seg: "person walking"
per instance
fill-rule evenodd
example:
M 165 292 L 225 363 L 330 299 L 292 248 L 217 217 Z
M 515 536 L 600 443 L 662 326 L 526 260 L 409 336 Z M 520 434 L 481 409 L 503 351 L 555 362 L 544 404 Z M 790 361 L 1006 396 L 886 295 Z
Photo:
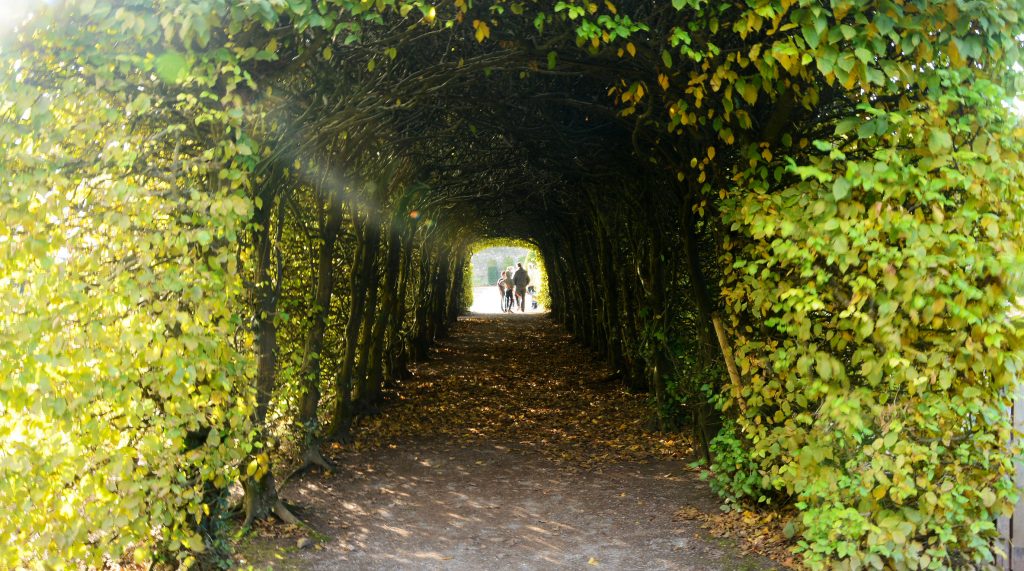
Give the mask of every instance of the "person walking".
M 525 312 L 525 305 L 526 289 L 530 281 L 529 273 L 523 268 L 522 263 L 518 263 L 517 268 L 512 279 L 515 289 L 516 294 L 518 298 L 518 302 L 521 312 Z
M 502 273 L 502 278 L 500 282 L 503 286 L 504 297 L 502 303 L 502 308 L 503 312 L 511 312 L 514 305 L 514 285 L 511 272 L 507 271 Z
M 500 298 L 500 302 L 502 306 L 502 310 L 505 311 L 505 298 L 506 288 L 505 284 L 506 282 L 507 272 L 503 271 L 496 284 L 499 290 Z

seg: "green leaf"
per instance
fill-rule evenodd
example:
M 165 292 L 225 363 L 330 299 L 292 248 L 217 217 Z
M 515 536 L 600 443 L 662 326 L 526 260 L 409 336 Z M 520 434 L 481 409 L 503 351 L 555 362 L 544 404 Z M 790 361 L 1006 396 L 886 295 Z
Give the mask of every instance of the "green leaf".
M 161 80 L 167 83 L 178 83 L 182 81 L 189 70 L 189 65 L 184 55 L 175 51 L 169 51 L 158 56 L 154 61 L 154 68 L 157 75 Z
M 843 200 L 850 195 L 850 190 L 852 186 L 849 180 L 844 177 L 837 177 L 833 183 L 832 192 L 834 199 L 838 202 Z
M 152 101 L 149 95 L 145 93 L 141 93 L 128 107 L 129 111 L 138 114 L 143 114 L 150 110 Z
M 994 505 L 997 499 L 996 494 L 990 489 L 987 488 L 982 490 L 979 494 L 985 507 L 990 507 Z
M 816 371 L 821 378 L 825 380 L 830 380 L 833 376 L 833 370 L 831 357 L 826 354 L 819 354 L 816 360 L 816 365 L 815 367 Z
M 838 55 L 837 51 L 832 45 L 827 45 L 823 47 L 821 55 L 818 56 L 816 60 L 819 71 L 823 74 L 826 75 L 833 73 Z
M 809 47 L 813 50 L 817 48 L 820 42 L 820 37 L 813 24 L 804 24 L 801 29 L 802 34 Z
M 859 117 L 847 117 L 837 123 L 834 133 L 837 137 L 851 131 L 857 126 L 860 121 Z
M 930 130 L 928 142 L 928 149 L 934 154 L 940 154 L 949 150 L 952 148 L 952 140 L 950 134 L 946 130 L 938 128 L 934 128 Z
M 858 138 L 863 139 L 868 139 L 872 137 L 876 134 L 878 124 L 875 120 L 871 120 L 863 123 L 858 127 L 857 134 Z

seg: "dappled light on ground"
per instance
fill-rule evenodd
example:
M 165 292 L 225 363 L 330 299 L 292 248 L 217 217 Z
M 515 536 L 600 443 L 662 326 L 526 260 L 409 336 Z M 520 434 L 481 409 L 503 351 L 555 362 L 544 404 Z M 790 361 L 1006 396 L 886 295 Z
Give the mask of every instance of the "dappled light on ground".
M 414 368 L 414 378 L 403 384 L 379 416 L 359 423 L 355 447 L 335 448 L 331 456 L 340 466 L 335 475 L 310 473 L 288 485 L 283 495 L 320 534 L 314 546 L 295 551 L 296 538 L 307 532 L 269 533 L 243 547 L 245 561 L 258 565 L 274 559 L 274 569 L 447 569 L 451 570 L 581 568 L 622 569 L 772 569 L 777 565 L 764 557 L 745 554 L 742 541 L 716 538 L 701 526 L 718 512 L 718 502 L 686 462 L 693 459 L 689 439 L 649 431 L 646 395 L 630 394 L 609 379 L 609 371 L 544 315 L 462 317 L 451 338 L 438 343 L 429 361 Z M 707 518 L 679 518 L 673 514 L 680 507 Z M 274 547 L 284 552 L 275 560 Z

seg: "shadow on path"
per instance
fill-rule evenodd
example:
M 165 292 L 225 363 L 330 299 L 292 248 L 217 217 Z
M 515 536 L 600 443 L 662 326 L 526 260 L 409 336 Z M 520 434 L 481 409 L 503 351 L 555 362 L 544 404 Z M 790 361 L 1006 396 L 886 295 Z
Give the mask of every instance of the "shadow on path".
M 465 316 L 428 362 L 415 369 L 416 377 L 384 413 L 361 427 L 360 451 L 346 450 L 333 454 L 340 470 L 333 474 L 309 474 L 289 484 L 283 495 L 321 536 L 313 546 L 297 550 L 294 538 L 253 538 L 240 550 L 249 564 L 277 569 L 445 569 L 450 570 L 511 569 L 724 569 L 776 569 L 768 559 L 741 554 L 739 547 L 709 536 L 693 520 L 673 521 L 673 513 L 685 505 L 713 513 L 718 501 L 681 459 L 689 445 L 645 432 L 645 396 L 628 394 L 606 381 L 609 372 L 543 315 Z

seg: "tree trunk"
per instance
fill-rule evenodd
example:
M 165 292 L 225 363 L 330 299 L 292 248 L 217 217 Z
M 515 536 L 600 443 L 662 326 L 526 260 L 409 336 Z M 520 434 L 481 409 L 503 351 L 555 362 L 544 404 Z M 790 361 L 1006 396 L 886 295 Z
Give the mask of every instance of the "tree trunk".
M 321 358 L 334 285 L 334 254 L 343 216 L 341 193 L 339 189 L 331 191 L 324 222 L 320 229 L 321 244 L 318 256 L 317 279 L 310 328 L 307 337 L 299 378 L 304 390 L 299 405 L 298 428 L 303 437 L 303 465 L 296 472 L 312 465 L 318 465 L 326 469 L 332 468 L 321 454 L 318 412 L 320 402 Z
M 450 286 L 450 253 L 446 250 L 442 250 L 437 264 L 433 282 L 431 296 L 427 299 L 431 308 L 428 317 L 430 335 L 429 336 L 431 343 L 436 339 L 446 338 L 448 333 L 445 317 L 445 304 L 447 291 Z
M 369 221 L 364 217 L 360 218 L 353 205 L 351 209 L 357 244 L 349 282 L 351 298 L 351 304 L 345 330 L 345 349 L 340 368 L 335 377 L 335 405 L 333 413 L 330 440 L 347 444 L 351 439 L 350 430 L 353 417 L 352 394 L 352 386 L 355 360 L 357 352 L 359 329 L 363 315 L 366 293 L 362 279 L 363 269 L 367 263 L 366 256 L 367 248 L 364 230 Z
M 658 238 L 659 233 L 654 231 L 648 258 L 650 281 L 650 288 L 648 294 L 648 304 L 651 314 L 649 318 L 662 334 L 647 341 L 652 345 L 648 365 L 651 371 L 650 384 L 655 396 L 655 403 L 659 430 L 664 431 L 674 427 L 670 426 L 666 414 L 668 407 L 667 390 L 665 377 L 671 370 L 671 362 L 666 353 L 668 349 L 665 341 L 668 335 L 668 305 L 666 297 L 666 266 L 661 258 L 662 246 Z
M 429 346 L 432 340 L 429 319 L 429 303 L 434 272 L 431 271 L 433 267 L 431 258 L 426 251 L 422 251 L 420 259 L 419 291 L 416 306 L 414 329 L 414 335 L 412 341 L 412 356 L 414 361 L 421 362 L 428 359 Z
M 369 357 L 369 367 L 367 373 L 370 393 L 366 397 L 371 408 L 376 409 L 382 404 L 383 399 L 382 392 L 384 380 L 384 366 L 387 359 L 385 354 L 387 337 L 390 321 L 394 313 L 394 307 L 397 302 L 397 294 L 396 290 L 401 268 L 401 246 L 399 233 L 392 227 L 389 233 L 387 254 L 384 266 L 384 280 L 381 290 L 380 310 L 375 314 L 375 319 L 372 329 L 372 336 Z
M 391 382 L 408 378 L 411 374 L 408 369 L 409 352 L 406 335 L 403 329 L 406 311 L 406 302 L 408 289 L 412 274 L 412 237 L 408 231 L 400 234 L 403 253 L 400 268 L 399 289 L 389 322 L 389 328 L 387 339 L 389 344 L 388 351 L 388 369 L 386 373 L 386 381 Z
M 602 304 L 603 316 L 609 338 L 607 344 L 607 361 L 613 370 L 620 370 L 624 367 L 623 348 L 624 344 L 622 326 L 619 322 L 620 303 L 619 298 L 621 293 L 617 277 L 620 270 L 614 262 L 612 258 L 611 250 L 614 246 L 610 240 L 611 233 L 600 220 L 594 220 L 599 233 L 597 241 L 601 283 L 604 290 Z
M 367 246 L 367 262 L 362 278 L 363 288 L 367 293 L 366 303 L 360 328 L 360 335 L 358 353 L 355 372 L 356 389 L 354 398 L 355 404 L 355 414 L 360 415 L 374 414 L 376 410 L 372 403 L 374 389 L 371 388 L 371 380 L 367 374 L 370 367 L 370 350 L 377 303 L 380 289 L 379 276 L 379 257 L 381 238 L 381 228 L 375 224 L 368 226 Z
M 459 316 L 463 310 L 461 306 L 464 283 L 464 268 L 467 261 L 461 254 L 454 262 L 451 277 L 451 286 L 449 291 L 446 315 L 446 320 L 449 327 L 457 322 Z
M 257 438 L 265 444 L 265 424 L 270 401 L 276 381 L 277 344 L 275 319 L 277 304 L 280 292 L 282 265 L 279 253 L 277 263 L 277 282 L 272 282 L 270 273 L 272 241 L 270 232 L 271 220 L 271 211 L 274 205 L 273 196 L 265 198 L 254 214 L 253 221 L 256 225 L 254 240 L 256 262 L 252 298 L 255 311 L 257 359 L 256 390 L 256 406 L 253 423 L 258 434 Z M 275 513 L 284 521 L 294 523 L 298 521 L 279 500 L 267 454 L 257 455 L 253 454 L 243 463 L 247 465 L 254 460 L 262 460 L 262 475 L 258 478 L 248 478 L 243 481 L 245 517 L 243 528 L 248 528 L 254 521 Z M 279 243 L 284 214 L 283 201 L 280 201 L 277 218 L 277 239 Z
M 714 360 L 714 343 L 712 339 L 718 339 L 720 354 L 728 367 L 732 360 L 732 354 L 724 338 L 724 328 L 719 336 L 714 305 L 704 274 L 700 258 L 696 225 L 696 217 L 690 204 L 685 203 L 683 212 L 684 234 L 684 250 L 691 286 L 701 322 L 704 327 L 698 327 L 698 337 L 701 347 L 699 358 L 703 368 L 711 367 Z M 700 399 L 695 408 L 695 430 L 701 442 L 706 462 L 711 463 L 710 440 L 716 435 L 721 423 L 720 414 L 712 404 Z M 738 376 L 733 363 L 728 374 Z

